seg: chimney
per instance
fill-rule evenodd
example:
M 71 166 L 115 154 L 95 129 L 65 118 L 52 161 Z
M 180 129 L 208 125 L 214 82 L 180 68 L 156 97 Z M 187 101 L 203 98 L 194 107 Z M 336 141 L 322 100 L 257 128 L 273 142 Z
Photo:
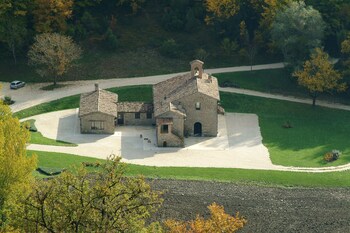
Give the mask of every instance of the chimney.
M 212 80 L 212 75 L 210 74 L 208 74 L 208 80 L 211 84 Z
M 99 84 L 97 83 L 95 83 L 95 91 L 98 91 L 99 89 Z

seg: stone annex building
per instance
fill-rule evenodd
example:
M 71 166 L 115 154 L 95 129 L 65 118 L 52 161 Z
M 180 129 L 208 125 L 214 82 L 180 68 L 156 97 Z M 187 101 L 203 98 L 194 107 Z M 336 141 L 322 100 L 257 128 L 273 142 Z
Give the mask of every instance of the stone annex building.
M 99 134 L 114 133 L 116 127 L 120 125 L 156 125 L 157 146 L 162 147 L 184 147 L 184 137 L 191 136 L 217 136 L 218 130 L 218 113 L 223 113 L 223 109 L 217 104 L 220 99 L 217 79 L 203 72 L 203 62 L 197 60 L 191 61 L 191 72 L 158 83 L 153 86 L 153 103 L 135 102 L 118 102 L 118 95 L 101 89 L 95 83 L 95 91 L 81 94 L 79 114 L 81 133 L 95 133 Z

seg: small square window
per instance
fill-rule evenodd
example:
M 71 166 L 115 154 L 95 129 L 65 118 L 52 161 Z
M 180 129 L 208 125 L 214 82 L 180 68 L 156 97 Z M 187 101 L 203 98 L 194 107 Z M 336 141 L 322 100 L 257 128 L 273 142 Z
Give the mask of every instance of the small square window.
M 200 102 L 196 102 L 195 106 L 196 110 L 200 110 L 201 108 L 201 103 Z
M 140 119 L 140 113 L 135 113 L 135 119 Z
M 153 113 L 149 112 L 147 114 L 147 119 L 152 119 L 152 114 Z
M 169 131 L 169 126 L 167 125 L 161 125 L 161 133 L 163 134 L 167 134 Z

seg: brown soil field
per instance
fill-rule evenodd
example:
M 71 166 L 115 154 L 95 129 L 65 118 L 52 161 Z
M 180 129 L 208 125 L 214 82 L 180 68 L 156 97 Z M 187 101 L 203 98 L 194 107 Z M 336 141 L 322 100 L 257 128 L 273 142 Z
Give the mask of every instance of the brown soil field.
M 187 220 L 195 218 L 196 214 L 207 217 L 208 213 L 207 206 L 214 202 L 223 205 L 227 213 L 233 214 L 238 212 L 248 220 L 247 224 L 240 232 L 302 232 L 313 232 L 317 233 L 326 232 L 339 232 L 343 233 L 350 232 L 350 189 L 340 188 L 303 188 L 269 187 L 227 183 L 199 181 L 159 180 L 152 180 L 151 184 L 154 190 L 164 190 L 163 196 L 164 202 L 161 208 L 154 217 L 153 220 L 161 221 L 167 218 L 174 218 L 180 220 Z

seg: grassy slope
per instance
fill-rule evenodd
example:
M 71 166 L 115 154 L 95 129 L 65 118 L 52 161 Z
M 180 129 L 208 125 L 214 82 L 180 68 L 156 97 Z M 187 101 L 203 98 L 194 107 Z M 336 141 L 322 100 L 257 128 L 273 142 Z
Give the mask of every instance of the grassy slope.
M 266 70 L 250 71 L 238 72 L 215 74 L 218 79 L 220 87 L 227 83 L 232 84 L 241 88 L 253 90 L 270 93 L 274 93 L 310 98 L 310 97 L 306 89 L 299 86 L 296 81 L 295 78 L 291 77 L 285 69 L 274 69 L 270 70 Z M 319 97 L 321 99 L 343 103 L 350 104 L 350 89 L 345 93 L 337 93 L 333 95 L 325 93 Z
M 211 180 L 228 182 L 245 183 L 276 186 L 294 186 L 317 187 L 350 187 L 349 171 L 343 172 L 321 173 L 308 173 L 288 172 L 238 169 L 210 168 L 194 168 L 172 167 L 153 167 L 128 164 L 127 170 L 127 174 L 132 176 L 141 175 L 151 178 L 178 179 L 191 180 Z M 50 152 L 28 151 L 28 155 L 34 153 L 38 155 L 38 166 L 49 168 L 66 168 L 74 169 L 83 162 L 89 162 L 94 163 L 103 161 L 98 159 L 68 154 Z
M 38 132 L 30 132 L 30 139 L 29 143 L 36 144 L 45 145 L 62 146 L 66 146 L 73 147 L 78 145 L 71 143 L 63 141 L 57 140 L 52 139 L 44 137 L 41 133 L 37 131 Z M 31 119 L 32 120 L 25 121 L 27 122 L 32 126 L 36 125 L 35 124 L 35 120 Z
M 283 101 L 226 93 L 221 93 L 222 104 L 228 112 L 256 113 L 259 117 L 259 122 L 261 129 L 264 144 L 269 150 L 271 159 L 274 164 L 278 164 L 292 166 L 314 167 L 325 166 L 333 166 L 348 163 L 350 162 L 350 146 L 348 136 L 350 129 L 350 112 L 325 108 L 320 107 Z M 324 154 L 333 149 L 341 150 L 343 154 L 340 159 L 330 164 L 324 163 L 322 159 Z M 282 125 L 289 120 L 293 128 L 289 129 L 282 128 Z

